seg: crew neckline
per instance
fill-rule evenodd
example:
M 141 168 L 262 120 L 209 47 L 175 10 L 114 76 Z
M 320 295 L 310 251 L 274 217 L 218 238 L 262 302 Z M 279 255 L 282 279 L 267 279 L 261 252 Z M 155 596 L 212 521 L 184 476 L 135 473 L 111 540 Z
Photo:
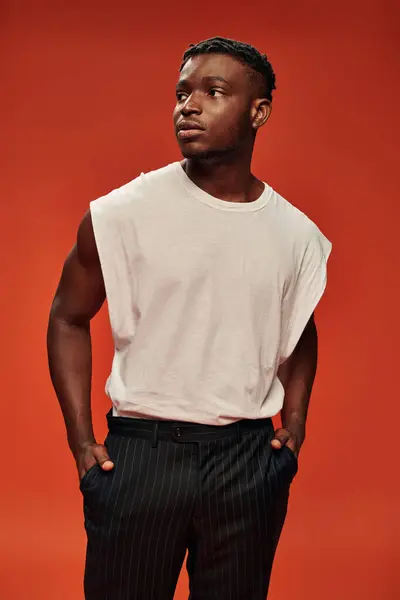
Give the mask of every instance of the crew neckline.
M 249 202 L 239 202 L 225 201 L 210 194 L 199 187 L 189 178 L 179 161 L 176 161 L 173 166 L 180 181 L 188 193 L 200 201 L 214 208 L 231 212 L 253 212 L 261 209 L 265 207 L 271 195 L 272 189 L 268 184 L 263 181 L 264 189 L 260 196 L 256 200 Z

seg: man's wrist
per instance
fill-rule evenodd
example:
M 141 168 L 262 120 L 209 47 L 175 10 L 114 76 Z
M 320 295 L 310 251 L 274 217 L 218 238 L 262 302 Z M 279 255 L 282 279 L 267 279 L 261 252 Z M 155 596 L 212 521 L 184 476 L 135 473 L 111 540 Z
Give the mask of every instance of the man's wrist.
M 306 430 L 305 424 L 296 422 L 292 422 L 289 420 L 282 422 L 282 427 L 291 433 L 295 437 L 297 446 L 300 448 L 305 440 Z
M 96 444 L 96 440 L 93 434 L 87 436 L 83 438 L 78 438 L 69 439 L 69 446 L 72 452 L 75 457 L 82 452 L 91 445 Z

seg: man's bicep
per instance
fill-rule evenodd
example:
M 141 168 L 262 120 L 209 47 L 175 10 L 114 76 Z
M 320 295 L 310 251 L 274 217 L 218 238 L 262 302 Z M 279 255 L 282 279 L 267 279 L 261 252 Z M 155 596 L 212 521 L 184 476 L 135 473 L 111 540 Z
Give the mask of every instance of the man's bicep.
M 78 230 L 77 241 L 65 261 L 57 291 L 53 303 L 52 312 L 55 316 L 73 324 L 87 323 L 100 309 L 105 299 L 105 288 L 91 222 L 90 213 L 87 213 L 83 219 Z

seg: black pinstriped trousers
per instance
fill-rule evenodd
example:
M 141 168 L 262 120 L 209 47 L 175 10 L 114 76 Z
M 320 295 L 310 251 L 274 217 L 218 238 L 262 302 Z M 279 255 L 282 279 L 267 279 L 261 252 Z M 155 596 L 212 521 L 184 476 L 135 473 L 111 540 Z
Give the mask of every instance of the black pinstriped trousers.
M 190 583 L 190 600 L 265 600 L 267 594 L 274 555 L 286 515 L 290 484 L 297 471 L 297 458 L 286 446 L 278 452 L 271 450 L 270 442 L 274 434 L 272 420 L 246 421 L 224 427 L 200 426 L 183 423 L 141 421 L 113 416 L 108 413 L 109 431 L 105 442 L 115 466 L 112 472 L 104 472 L 97 464 L 87 472 L 80 483 L 84 501 L 85 526 L 88 539 L 84 583 L 86 600 L 172 600 L 182 564 L 188 549 L 187 569 Z

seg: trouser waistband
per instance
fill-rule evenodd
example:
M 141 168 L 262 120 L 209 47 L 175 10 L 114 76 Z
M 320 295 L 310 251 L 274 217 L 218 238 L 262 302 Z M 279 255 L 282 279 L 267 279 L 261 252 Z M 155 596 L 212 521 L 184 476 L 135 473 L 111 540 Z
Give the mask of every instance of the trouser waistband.
M 180 421 L 152 420 L 112 416 L 112 408 L 107 414 L 107 420 L 110 433 L 127 436 L 131 435 L 134 436 L 147 438 L 152 440 L 153 446 L 157 445 L 158 440 L 163 440 L 180 442 L 197 443 L 206 442 L 213 440 L 235 438 L 240 439 L 243 433 L 256 430 L 260 430 L 273 429 L 272 419 L 268 418 L 252 420 L 247 419 L 241 420 L 231 424 L 219 426 L 209 425 Z

